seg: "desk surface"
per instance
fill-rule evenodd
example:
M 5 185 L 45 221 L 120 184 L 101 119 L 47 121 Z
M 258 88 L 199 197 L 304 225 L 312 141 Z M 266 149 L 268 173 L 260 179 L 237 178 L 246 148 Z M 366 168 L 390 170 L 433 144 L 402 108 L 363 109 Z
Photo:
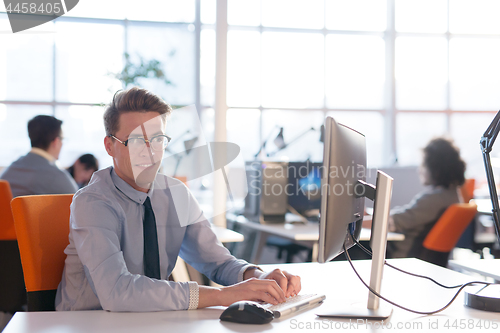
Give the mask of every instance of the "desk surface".
M 491 199 L 487 198 L 482 198 L 484 199 L 474 199 L 474 203 L 477 205 L 477 209 L 479 213 L 488 214 L 492 215 L 492 204 Z
M 244 240 L 244 236 L 241 234 L 232 230 L 224 228 L 219 226 L 213 225 L 212 228 L 213 230 L 220 242 L 224 243 L 237 242 L 241 242 Z
M 391 317 L 383 323 L 387 325 L 383 329 L 380 322 L 350 322 L 346 320 L 322 321 L 315 316 L 315 308 L 304 310 L 294 315 L 275 320 L 265 325 L 247 325 L 222 322 L 218 319 L 224 307 L 213 307 L 201 310 L 143 313 L 114 313 L 102 311 L 64 312 L 46 312 L 16 313 L 4 331 L 6 333 L 44 332 L 67 333 L 94 332 L 98 333 L 177 332 L 262 332 L 272 330 L 276 332 L 347 330 L 356 331 L 387 332 L 389 323 L 394 332 L 413 332 L 468 331 L 452 327 L 463 324 L 482 325 L 481 332 L 498 332 L 500 315 L 467 308 L 463 304 L 463 297 L 458 297 L 454 303 L 439 315 L 425 316 L 414 314 L 395 307 Z M 302 276 L 303 293 L 322 293 L 326 295 L 325 303 L 318 306 L 322 308 L 332 305 L 340 305 L 358 302 L 366 303 L 368 292 L 357 278 L 347 262 L 333 262 L 325 264 L 311 263 L 270 265 L 261 265 L 266 271 L 278 267 Z M 403 305 L 418 310 L 434 310 L 443 306 L 451 299 L 456 291 L 440 288 L 429 281 L 405 275 L 387 267 L 384 272 L 382 292 L 386 297 Z M 446 284 L 454 284 L 472 281 L 471 277 L 415 259 L 395 259 L 389 261 L 398 267 L 417 273 L 428 275 Z M 370 261 L 355 261 L 355 265 L 362 276 L 367 279 L 369 275 Z
M 449 264 L 450 268 L 456 269 L 460 269 L 472 272 L 477 273 L 483 276 L 490 277 L 500 282 L 500 259 L 469 259 L 467 260 L 450 260 L 448 264 Z
M 287 223 L 267 224 L 263 224 L 250 221 L 243 216 L 239 215 L 239 216 L 228 214 L 228 219 L 252 229 L 278 236 L 298 241 L 309 241 L 318 242 L 319 238 L 319 223 L 308 222 L 307 224 L 301 223 Z M 388 241 L 401 241 L 405 238 L 403 234 L 388 232 Z M 365 241 L 370 240 L 371 230 L 363 228 L 361 231 L 360 240 Z

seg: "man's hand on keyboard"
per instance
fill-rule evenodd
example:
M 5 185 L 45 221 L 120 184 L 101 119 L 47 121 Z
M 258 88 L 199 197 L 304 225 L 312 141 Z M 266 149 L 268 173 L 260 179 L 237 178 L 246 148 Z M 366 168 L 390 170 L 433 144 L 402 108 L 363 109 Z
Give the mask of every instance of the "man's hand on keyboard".
M 301 289 L 300 277 L 278 269 L 268 272 L 264 272 L 259 269 L 248 269 L 244 274 L 244 281 L 234 285 L 218 288 L 204 287 L 200 287 L 200 295 L 203 295 L 204 300 L 210 299 L 210 301 L 202 303 L 198 307 L 204 307 L 216 305 L 228 306 L 237 301 L 246 300 L 269 303 L 275 305 L 286 302 L 288 297 L 297 295 Z
M 213 304 L 227 306 L 238 301 L 247 300 L 259 302 L 261 301 L 275 305 L 286 301 L 285 295 L 283 291 L 275 280 L 263 279 L 258 279 L 253 277 L 241 282 L 230 286 L 222 287 L 218 289 L 219 292 L 214 297 L 219 299 Z
M 301 290 L 301 284 L 300 277 L 279 269 L 275 269 L 274 271 L 262 273 L 259 277 L 259 279 L 266 279 L 275 280 L 284 292 L 286 297 L 296 296 Z

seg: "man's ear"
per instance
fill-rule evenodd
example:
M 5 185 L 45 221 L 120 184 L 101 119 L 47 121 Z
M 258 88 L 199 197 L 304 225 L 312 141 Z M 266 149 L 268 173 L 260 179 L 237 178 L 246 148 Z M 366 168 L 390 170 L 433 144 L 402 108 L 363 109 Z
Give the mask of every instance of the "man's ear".
M 55 147 L 62 142 L 62 140 L 60 136 L 58 136 L 54 138 L 55 139 L 51 141 L 49 145 L 49 148 Z
M 104 139 L 104 145 L 107 152 L 109 156 L 114 157 L 113 146 L 112 138 L 107 136 Z

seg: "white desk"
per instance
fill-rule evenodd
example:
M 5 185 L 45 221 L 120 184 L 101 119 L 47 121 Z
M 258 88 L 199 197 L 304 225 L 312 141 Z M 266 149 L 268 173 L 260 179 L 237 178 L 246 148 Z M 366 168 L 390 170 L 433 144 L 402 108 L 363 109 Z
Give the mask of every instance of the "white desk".
M 466 260 L 450 260 L 448 264 L 452 269 L 457 269 L 477 273 L 481 275 L 486 277 L 490 277 L 496 280 L 496 281 L 500 281 L 500 259 L 478 259 L 476 260 L 470 259 Z
M 237 242 L 241 242 L 244 241 L 244 236 L 241 234 L 232 230 L 225 228 L 213 225 L 212 228 L 213 230 L 220 242 L 225 243 Z
M 201 332 L 233 333 L 238 332 L 290 332 L 303 331 L 308 332 L 341 330 L 379 332 L 469 332 L 473 330 L 451 328 L 453 324 L 460 325 L 461 321 L 475 325 L 482 324 L 483 328 L 475 331 L 484 332 L 499 332 L 499 314 L 470 309 L 463 305 L 463 297 L 459 297 L 452 305 L 440 314 L 432 316 L 415 315 L 395 307 L 391 317 L 383 323 L 392 326 L 392 330 L 380 328 L 381 322 L 350 322 L 346 320 L 322 321 L 315 316 L 315 308 L 304 310 L 294 315 L 278 319 L 264 325 L 250 325 L 222 322 L 218 319 L 224 308 L 214 307 L 200 310 L 144 313 L 113 313 L 104 311 L 16 313 L 3 333 L 95 333 L 180 332 L 184 333 Z M 300 275 L 302 279 L 302 293 L 322 293 L 326 295 L 326 301 L 318 307 L 326 307 L 330 304 L 347 304 L 359 301 L 366 302 L 368 292 L 357 278 L 347 262 L 332 262 L 326 264 L 310 263 L 271 265 L 261 265 L 266 270 L 278 267 Z M 449 301 L 455 292 L 438 287 L 429 281 L 405 275 L 387 267 L 384 272 L 382 287 L 383 295 L 403 305 L 419 310 L 433 310 L 441 307 Z M 429 275 L 443 283 L 453 284 L 471 281 L 471 277 L 414 259 L 395 259 L 389 261 L 393 264 L 416 273 Z M 355 265 L 360 273 L 365 278 L 369 277 L 370 261 L 356 261 Z M 305 328 L 314 326 L 327 328 L 314 330 Z M 498 327 L 493 329 L 494 319 Z M 485 324 L 489 324 L 489 329 L 485 329 Z M 398 325 L 403 327 L 397 330 Z
M 487 198 L 483 198 L 485 199 L 474 199 L 473 203 L 474 202 L 477 206 L 477 209 L 479 213 L 492 215 L 492 204 L 491 199 Z
M 313 251 L 312 255 L 313 261 L 317 261 L 318 255 L 319 229 L 319 223 L 314 223 L 310 222 L 306 224 L 302 223 L 287 223 L 265 224 L 252 222 L 241 215 L 237 216 L 233 214 L 227 214 L 228 220 L 232 221 L 246 228 L 258 231 L 257 238 L 255 242 L 251 258 L 252 263 L 258 264 L 263 249 L 266 244 L 267 237 L 271 235 L 285 238 L 306 246 L 312 247 Z M 388 241 L 401 241 L 405 238 L 403 234 L 389 232 L 388 235 Z M 360 238 L 361 241 L 366 241 L 370 240 L 371 230 L 362 228 Z
M 485 229 L 483 225 L 479 230 L 477 229 L 475 234 L 474 239 L 476 243 L 493 243 L 497 242 L 497 236 L 495 231 L 492 227 L 489 231 L 479 231 Z M 492 203 L 490 198 L 483 198 L 479 199 L 474 199 L 473 201 L 477 206 L 477 210 L 479 214 L 487 215 L 492 216 Z

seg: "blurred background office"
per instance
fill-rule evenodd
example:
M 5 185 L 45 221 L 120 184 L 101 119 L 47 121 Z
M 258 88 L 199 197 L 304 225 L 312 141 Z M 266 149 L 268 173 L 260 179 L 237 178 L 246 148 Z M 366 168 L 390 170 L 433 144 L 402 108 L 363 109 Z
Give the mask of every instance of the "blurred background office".
M 323 149 L 317 131 L 327 114 L 367 135 L 368 167 L 412 167 L 420 164 L 420 150 L 432 137 L 445 135 L 454 140 L 468 166 L 466 178 L 475 178 L 480 189 L 485 179 L 478 141 L 500 105 L 500 23 L 496 16 L 500 9 L 500 2 L 493 0 L 193 0 L 164 1 L 84 0 L 64 16 L 23 33 L 0 33 L 0 140 L 5 143 L 0 151 L 0 168 L 5 167 L 30 149 L 25 124 L 36 114 L 52 115 L 64 121 L 65 144 L 58 163 L 62 167 L 68 167 L 83 153 L 93 153 L 102 168 L 112 164 L 103 147 L 102 103 L 108 103 L 116 90 L 135 84 L 154 91 L 175 107 L 195 105 L 205 142 L 226 140 L 240 145 L 243 160 L 252 160 L 266 138 L 273 138 L 282 130 L 284 143 L 289 143 L 302 134 L 300 138 L 275 154 L 279 147 L 270 140 L 263 154 L 271 153 L 273 160 L 321 162 Z M 190 132 L 196 121 L 187 111 L 175 112 L 167 131 L 173 138 L 172 152 L 182 151 L 182 144 L 202 134 Z M 3 3 L 0 8 L 0 31 L 11 31 Z M 181 175 L 193 164 L 189 156 L 182 156 L 177 173 Z M 128 67 L 128 73 L 138 73 L 142 68 L 152 75 L 127 77 L 124 73 Z M 205 181 L 194 189 L 211 189 L 212 182 Z M 234 166 L 230 176 L 243 173 L 240 166 Z

